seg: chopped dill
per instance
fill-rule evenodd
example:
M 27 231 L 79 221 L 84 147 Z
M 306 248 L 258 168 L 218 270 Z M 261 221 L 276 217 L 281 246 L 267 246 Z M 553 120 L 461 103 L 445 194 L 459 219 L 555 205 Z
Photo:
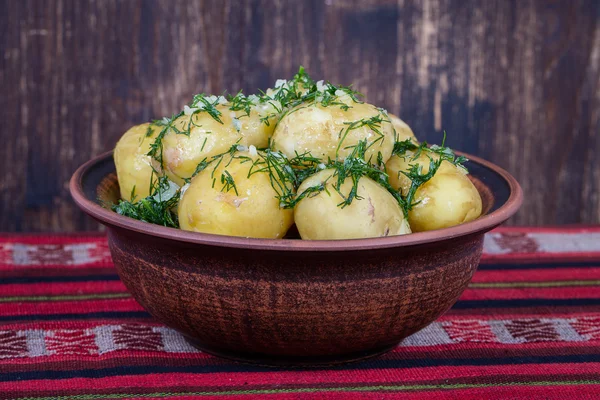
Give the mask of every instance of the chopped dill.
M 203 93 L 194 96 L 190 107 L 193 111 L 195 113 L 203 111 L 207 113 L 216 121 L 222 124 L 224 123 L 219 117 L 223 114 L 215 107 L 220 104 L 224 104 L 227 100 L 222 96 L 208 96 Z
M 175 120 L 183 114 L 183 111 L 178 114 L 174 115 L 169 118 L 166 117 L 161 120 L 156 120 L 152 122 L 150 126 L 154 125 L 161 128 L 160 132 L 155 139 L 150 145 L 150 151 L 146 154 L 148 155 L 157 161 L 158 161 L 161 166 L 163 165 L 163 144 L 162 142 L 164 138 L 173 128 L 173 124 Z
M 445 146 L 446 138 L 446 131 L 444 134 L 442 144 L 429 146 L 427 142 L 423 142 L 418 145 L 413 142 L 409 139 L 394 144 L 393 154 L 402 157 L 409 157 L 409 167 L 408 171 L 399 171 L 410 180 L 411 184 L 405 196 L 406 207 L 406 211 L 409 211 L 420 202 L 414 202 L 414 198 L 418 189 L 432 178 L 440 167 L 443 161 L 449 162 L 462 170 L 467 171 L 463 163 L 469 160 L 463 156 L 456 156 L 453 150 Z M 423 154 L 429 158 L 429 167 L 427 173 L 423 173 L 423 166 L 417 163 L 411 164 L 410 161 L 416 161 Z
M 231 175 L 226 169 L 222 174 L 221 177 L 221 182 L 223 185 L 221 192 L 229 192 L 232 188 L 237 196 L 238 195 L 239 195 L 234 179 Z
M 230 104 L 229 110 L 234 111 L 243 111 L 247 117 L 250 115 L 252 107 L 256 106 L 255 105 L 253 98 L 245 96 L 241 90 L 234 96 L 229 96 L 228 100 Z
M 341 130 L 338 136 L 339 140 L 338 145 L 336 149 L 336 158 L 342 145 L 350 131 L 361 128 L 366 126 L 376 134 L 377 138 L 367 145 L 367 149 L 375 144 L 380 141 L 383 141 L 385 137 L 381 130 L 381 124 L 384 120 L 379 113 L 379 115 L 351 122 L 344 122 L 347 128 Z
M 155 182 L 149 196 L 138 201 L 135 201 L 134 190 L 132 190 L 132 201 L 120 200 L 118 203 L 111 206 L 112 210 L 121 215 L 136 219 L 142 221 L 174 228 L 178 228 L 179 224 L 177 216 L 173 211 L 179 201 L 180 189 L 173 183 L 166 177 L 160 177 Z

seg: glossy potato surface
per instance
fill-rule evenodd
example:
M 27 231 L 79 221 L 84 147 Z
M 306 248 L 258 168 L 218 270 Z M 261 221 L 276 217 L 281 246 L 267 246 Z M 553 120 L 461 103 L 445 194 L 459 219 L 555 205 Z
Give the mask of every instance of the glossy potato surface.
M 353 152 L 352 146 L 356 146 L 359 141 L 366 140 L 370 146 L 366 153 L 365 158 L 373 163 L 377 160 L 378 153 L 381 152 L 384 162 L 388 160 L 391 155 L 394 144 L 394 131 L 388 117 L 374 106 L 366 103 L 356 103 L 349 101 L 350 108 L 345 111 L 338 106 L 331 105 L 324 107 L 319 103 L 303 104 L 291 110 L 281 118 L 274 132 L 271 143 L 273 148 L 285 154 L 289 158 L 293 158 L 297 154 L 309 153 L 313 156 L 324 160 L 333 159 L 343 159 Z M 350 124 L 363 120 L 367 120 L 374 117 L 382 117 L 383 121 L 376 126 L 378 133 L 366 125 L 353 129 L 349 129 Z
M 179 134 L 172 130 L 166 134 L 163 140 L 163 163 L 164 169 L 169 178 L 180 185 L 184 184 L 184 179 L 192 176 L 198 164 L 204 159 L 226 152 L 234 144 L 246 146 L 254 145 L 258 148 L 268 147 L 268 142 L 274 128 L 274 120 L 268 126 L 260 120 L 262 114 L 254 109 L 247 115 L 243 110 L 235 111 L 228 110 L 229 105 L 219 105 L 215 107 L 221 112 L 220 118 L 223 123 L 218 122 L 206 112 L 201 112 L 191 115 L 183 115 L 176 120 L 174 125 L 180 131 L 185 131 L 191 126 L 189 136 L 185 134 Z M 234 117 L 238 122 L 234 121 Z
M 445 228 L 471 221 L 479 217 L 482 211 L 482 203 L 481 198 L 476 188 L 466 175 L 464 171 L 447 161 L 443 161 L 436 173 L 432 178 L 421 186 L 416 192 L 414 202 L 420 202 L 408 212 L 408 219 L 413 232 L 419 232 Z M 387 162 L 386 169 L 390 178 L 390 183 L 396 190 L 401 190 L 404 195 L 408 192 L 411 182 L 409 178 L 399 172 L 409 170 L 411 164 L 417 163 L 423 166 L 422 173 L 426 174 L 429 170 L 430 159 L 423 153 L 417 160 L 412 160 L 412 154 L 407 153 L 404 157 L 395 155 Z
M 332 170 L 323 170 L 308 178 L 301 184 L 298 190 L 298 195 L 308 188 L 326 182 L 327 191 L 322 191 L 315 195 L 306 197 L 297 204 L 294 210 L 294 217 L 297 227 L 302 239 L 313 240 L 326 240 L 380 237 L 410 233 L 410 229 L 397 202 L 389 192 L 374 181 L 367 177 L 363 177 L 359 180 L 358 193 L 361 199 L 355 198 L 350 205 L 342 208 L 337 205 L 344 200 L 333 187 L 334 179 Z M 341 186 L 341 192 L 347 195 L 352 187 L 352 179 L 347 178 Z
M 121 198 L 128 201 L 132 201 L 131 194 L 135 187 L 135 199 L 139 200 L 148 196 L 151 184 L 151 180 L 153 175 L 153 161 L 151 157 L 146 154 L 150 151 L 150 146 L 158 132 L 154 130 L 151 136 L 147 137 L 149 123 L 139 125 L 135 126 L 126 131 L 117 143 L 113 155 L 120 188 Z M 156 164 L 155 169 L 160 169 Z M 153 180 L 156 181 L 156 175 Z
M 418 141 L 415 135 L 410 126 L 398 117 L 392 114 L 388 115 L 393 126 L 396 131 L 397 137 L 397 141 L 404 141 L 408 139 L 412 140 L 413 142 L 418 143 Z
M 214 234 L 260 238 L 282 238 L 293 223 L 293 211 L 289 209 L 281 209 L 268 173 L 264 172 L 255 173 L 248 177 L 252 162 L 235 159 L 231 160 L 231 156 L 227 155 L 215 170 L 211 165 L 192 179 L 190 185 L 184 193 L 179 203 L 178 214 L 181 229 Z M 235 188 L 226 189 L 221 181 L 221 177 L 227 171 L 235 181 Z M 240 152 L 245 156 L 256 160 L 259 155 L 252 155 L 247 152 Z M 213 188 L 213 176 L 216 180 Z

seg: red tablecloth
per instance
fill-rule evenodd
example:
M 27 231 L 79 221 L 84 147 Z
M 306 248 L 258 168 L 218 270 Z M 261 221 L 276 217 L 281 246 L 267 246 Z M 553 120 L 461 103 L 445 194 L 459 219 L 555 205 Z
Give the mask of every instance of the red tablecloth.
M 422 331 L 409 338 L 394 351 L 376 359 L 340 367 L 317 369 L 273 369 L 247 366 L 203 354 L 190 347 L 177 333 L 155 321 L 129 296 L 114 270 L 104 237 L 91 235 L 0 236 L 0 398 L 63 399 L 226 397 L 244 399 L 344 399 L 351 398 L 382 399 L 391 397 L 436 399 L 440 398 L 481 399 L 495 398 L 600 399 L 600 227 L 548 229 L 504 228 L 486 235 L 484 259 L 471 285 L 451 311 Z

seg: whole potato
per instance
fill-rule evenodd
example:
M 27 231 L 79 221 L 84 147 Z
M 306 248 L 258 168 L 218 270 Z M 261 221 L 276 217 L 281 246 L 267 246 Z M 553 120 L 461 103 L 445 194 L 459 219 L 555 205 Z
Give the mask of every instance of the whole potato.
M 380 152 L 384 163 L 391 155 L 394 144 L 394 130 L 386 114 L 372 105 L 365 103 L 355 103 L 348 99 L 349 110 L 344 110 L 337 105 L 322 106 L 321 103 L 302 104 L 292 109 L 282 117 L 277 126 L 271 140 L 271 148 L 280 151 L 289 158 L 293 158 L 297 154 L 309 153 L 313 156 L 325 160 L 329 158 L 343 160 L 354 151 L 352 147 L 357 145 L 359 141 L 366 140 L 369 147 L 366 152 L 365 157 L 366 161 L 376 162 Z M 375 123 L 371 125 L 360 123 L 374 119 Z
M 482 211 L 482 203 L 481 198 L 476 188 L 466 175 L 464 170 L 447 161 L 443 161 L 433 177 L 417 189 L 413 201 L 418 202 L 408 213 L 408 220 L 413 232 L 419 232 L 445 228 L 471 221 L 479 217 Z M 394 155 L 386 164 L 386 169 L 389 175 L 390 184 L 397 190 L 401 191 L 403 195 L 407 194 L 411 184 L 411 180 L 400 172 L 407 172 L 412 164 L 418 164 L 422 166 L 422 174 L 428 173 L 430 161 L 427 154 L 434 159 L 438 159 L 438 155 L 427 153 L 421 154 L 417 159 L 413 160 L 414 153 L 408 152 L 403 156 Z
M 363 177 L 359 180 L 357 193 L 360 198 L 355 198 L 350 205 L 343 208 L 337 205 L 344 200 L 333 186 L 337 178 L 333 176 L 334 170 L 326 169 L 315 174 L 306 179 L 300 186 L 298 190 L 299 195 L 309 188 L 324 184 L 326 189 L 317 193 L 306 196 L 295 206 L 294 213 L 295 222 L 302 239 L 315 240 L 350 239 L 358 238 L 381 237 L 410 233 L 410 229 L 401 209 L 396 200 L 387 190 L 368 177 Z M 353 185 L 352 178 L 347 178 L 341 186 L 340 191 L 346 196 L 350 191 Z
M 293 210 L 280 208 L 280 203 L 268 172 L 254 172 L 249 176 L 252 165 L 259 160 L 259 156 L 252 147 L 249 151 L 236 153 L 234 157 L 227 154 L 216 168 L 211 165 L 194 177 L 181 199 L 177 210 L 181 229 L 206 233 L 257 238 L 282 238 L 293 223 Z M 229 174 L 235 186 L 222 183 L 221 177 Z M 273 175 L 272 179 L 281 182 L 277 177 Z M 253 171 L 261 169 L 254 167 Z M 245 159 L 236 158 L 241 156 Z
M 131 196 L 133 191 L 137 200 L 147 197 L 151 186 L 157 179 L 156 175 L 153 175 L 153 167 L 158 170 L 161 168 L 147 154 L 150 150 L 150 146 L 158 133 L 160 128 L 156 127 L 152 128 L 151 135 L 147 137 L 149 123 L 139 125 L 135 126 L 126 131 L 116 144 L 113 156 L 120 188 L 121 198 L 128 201 L 132 200 Z
M 261 105 L 251 109 L 249 116 L 242 110 L 235 111 L 229 110 L 228 103 L 214 107 L 222 113 L 219 117 L 223 123 L 218 122 L 206 112 L 202 111 L 191 115 L 183 115 L 176 119 L 174 123 L 175 128 L 180 131 L 185 131 L 189 129 L 189 136 L 172 130 L 166 134 L 162 141 L 163 149 L 163 167 L 170 179 L 180 185 L 184 184 L 184 178 L 190 178 L 198 165 L 203 159 L 212 157 L 225 152 L 235 144 L 246 146 L 254 145 L 259 148 L 266 148 L 276 122 L 271 118 L 268 125 L 260 121 L 268 105 Z
M 397 136 L 396 141 L 404 141 L 408 139 L 418 144 L 418 142 L 410 126 L 398 117 L 392 114 L 388 114 L 388 115 L 393 126 L 396 131 Z

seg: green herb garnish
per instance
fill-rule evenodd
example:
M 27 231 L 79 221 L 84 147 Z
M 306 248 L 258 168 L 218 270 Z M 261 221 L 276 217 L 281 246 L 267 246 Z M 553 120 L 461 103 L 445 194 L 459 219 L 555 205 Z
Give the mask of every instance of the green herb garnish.
M 180 189 L 166 177 L 161 177 L 156 180 L 150 195 L 149 196 L 136 202 L 134 196 L 131 201 L 120 200 L 117 204 L 112 205 L 111 209 L 121 215 L 143 221 L 168 227 L 178 228 L 179 224 L 177 216 L 173 211 L 179 200 L 180 194 Z M 132 191 L 132 197 L 135 192 Z

